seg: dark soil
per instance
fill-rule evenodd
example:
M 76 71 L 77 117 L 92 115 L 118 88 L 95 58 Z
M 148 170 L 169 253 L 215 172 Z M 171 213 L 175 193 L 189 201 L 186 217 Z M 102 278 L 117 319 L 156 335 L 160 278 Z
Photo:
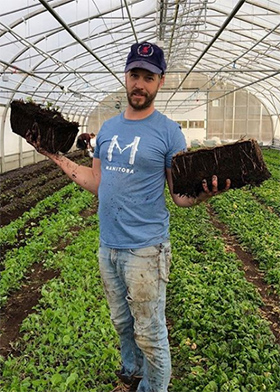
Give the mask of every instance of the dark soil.
M 46 160 L 35 164 L 27 166 L 21 169 L 11 171 L 0 176 L 0 187 L 1 215 L 0 226 L 5 226 L 22 215 L 26 211 L 33 207 L 40 201 L 71 182 L 71 181 L 53 162 Z M 86 157 L 80 151 L 66 155 L 76 162 L 86 165 L 90 165 L 91 161 L 90 158 Z
M 69 151 L 73 144 L 78 131 L 78 123 L 74 122 L 70 122 L 63 118 L 62 114 L 56 110 L 44 108 L 32 102 L 25 102 L 21 100 L 16 100 L 11 103 L 11 119 L 10 117 L 12 131 L 26 139 L 27 131 L 32 135 L 32 140 L 35 141 L 40 138 L 40 144 L 43 149 L 52 153 L 56 153 L 59 151 L 65 153 Z
M 172 160 L 173 192 L 177 194 L 196 197 L 203 190 L 202 185 L 202 180 L 206 179 L 209 190 L 212 190 L 212 176 L 217 175 L 219 179 L 218 189 L 221 190 L 225 188 L 227 179 L 231 179 L 231 189 L 240 188 L 246 185 L 258 186 L 265 180 L 271 176 L 262 157 L 262 153 L 260 148 L 255 140 L 248 140 L 219 146 L 212 148 L 204 148 L 193 151 L 183 152 L 176 155 Z
M 33 308 L 38 302 L 41 297 L 41 289 L 44 283 L 58 276 L 60 272 L 56 270 L 45 270 L 42 262 L 37 264 L 34 264 L 27 274 L 20 291 L 13 293 L 10 298 L 6 306 L 0 312 L 0 326 L 1 334 L 0 355 L 6 357 L 11 351 L 15 355 L 16 352 L 12 344 L 21 336 L 20 331 L 20 327 L 23 321 L 27 316 L 35 311 Z

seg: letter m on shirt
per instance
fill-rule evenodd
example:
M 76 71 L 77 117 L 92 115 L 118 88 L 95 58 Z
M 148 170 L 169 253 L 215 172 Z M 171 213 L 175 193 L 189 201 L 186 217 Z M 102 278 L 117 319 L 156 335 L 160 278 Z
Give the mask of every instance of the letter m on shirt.
M 130 148 L 131 150 L 129 160 L 129 164 L 133 165 L 134 163 L 136 154 L 138 150 L 138 145 L 140 141 L 141 138 L 137 136 L 134 139 L 132 143 L 128 144 L 122 149 L 119 144 L 118 141 L 118 135 L 114 135 L 111 141 L 110 145 L 108 149 L 108 161 L 112 161 L 113 155 L 113 150 L 116 149 L 119 154 L 122 154 L 126 149 Z

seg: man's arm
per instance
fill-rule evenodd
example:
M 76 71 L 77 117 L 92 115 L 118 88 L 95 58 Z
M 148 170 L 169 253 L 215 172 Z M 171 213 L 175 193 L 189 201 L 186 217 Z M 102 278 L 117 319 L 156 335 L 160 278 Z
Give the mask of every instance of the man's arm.
M 200 193 L 196 198 L 192 197 L 182 196 L 173 193 L 173 183 L 171 169 L 166 169 L 166 173 L 167 181 L 170 193 L 175 204 L 181 207 L 190 207 L 201 203 L 216 195 L 228 190 L 231 184 L 230 179 L 226 180 L 226 186 L 224 190 L 218 192 L 218 178 L 215 176 L 212 177 L 212 191 L 210 191 L 207 185 L 207 181 L 205 180 L 202 181 L 203 192 Z
M 47 153 L 47 155 L 45 154 L 48 157 L 62 169 L 69 178 L 86 190 L 98 196 L 98 189 L 100 181 L 101 175 L 101 164 L 99 159 L 93 157 L 92 167 L 90 167 L 79 165 L 68 158 L 64 156 L 60 155 Z
M 57 154 L 50 153 L 44 150 L 40 145 L 40 141 L 39 137 L 35 142 L 32 138 L 32 134 L 27 134 L 26 137 L 27 142 L 33 146 L 38 152 L 52 160 L 55 163 L 62 169 L 69 178 L 86 190 L 87 190 L 96 195 L 98 194 L 98 189 L 101 177 L 101 164 L 99 159 L 94 158 L 92 163 L 92 167 L 90 167 L 79 165 L 71 160 L 65 156 Z

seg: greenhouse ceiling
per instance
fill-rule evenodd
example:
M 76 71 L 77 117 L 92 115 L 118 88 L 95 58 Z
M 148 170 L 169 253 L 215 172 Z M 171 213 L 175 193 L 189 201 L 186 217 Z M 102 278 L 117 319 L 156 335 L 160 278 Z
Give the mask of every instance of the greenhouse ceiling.
M 200 92 L 210 92 L 220 84 L 226 85 L 227 89 L 221 89 L 221 97 L 246 88 L 262 101 L 271 115 L 278 116 L 280 111 L 280 2 L 264 0 L 119 0 L 22 0 L 2 1 L 0 7 L 0 60 L 1 68 L 0 105 L 8 107 L 13 99 L 32 99 L 39 103 L 51 102 L 65 113 L 88 117 L 94 108 L 110 95 L 117 97 L 124 91 L 124 65 L 128 51 L 134 42 L 150 41 L 159 44 L 164 50 L 168 66 L 165 86 L 163 90 L 165 99 L 157 103 L 159 110 L 167 113 L 172 109 L 186 112 L 195 106 L 207 103 L 195 99 Z M 190 77 L 198 77 L 204 75 L 205 83 L 197 85 L 188 83 Z M 182 100 L 181 92 L 186 90 L 190 93 Z

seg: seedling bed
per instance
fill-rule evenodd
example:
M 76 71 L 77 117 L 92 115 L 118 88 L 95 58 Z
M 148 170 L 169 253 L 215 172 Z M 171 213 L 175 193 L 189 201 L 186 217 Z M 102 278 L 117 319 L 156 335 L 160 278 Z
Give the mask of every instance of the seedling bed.
M 204 148 L 193 151 L 181 152 L 174 157 L 172 161 L 173 192 L 177 194 L 196 197 L 202 190 L 202 180 L 206 179 L 209 189 L 212 190 L 212 175 L 218 175 L 218 189 L 221 190 L 225 188 L 227 178 L 231 180 L 231 188 L 240 188 L 246 185 L 258 186 L 264 181 L 268 179 L 271 175 L 267 168 L 263 158 L 262 153 L 257 141 L 251 139 L 244 141 L 244 140 L 211 148 Z

